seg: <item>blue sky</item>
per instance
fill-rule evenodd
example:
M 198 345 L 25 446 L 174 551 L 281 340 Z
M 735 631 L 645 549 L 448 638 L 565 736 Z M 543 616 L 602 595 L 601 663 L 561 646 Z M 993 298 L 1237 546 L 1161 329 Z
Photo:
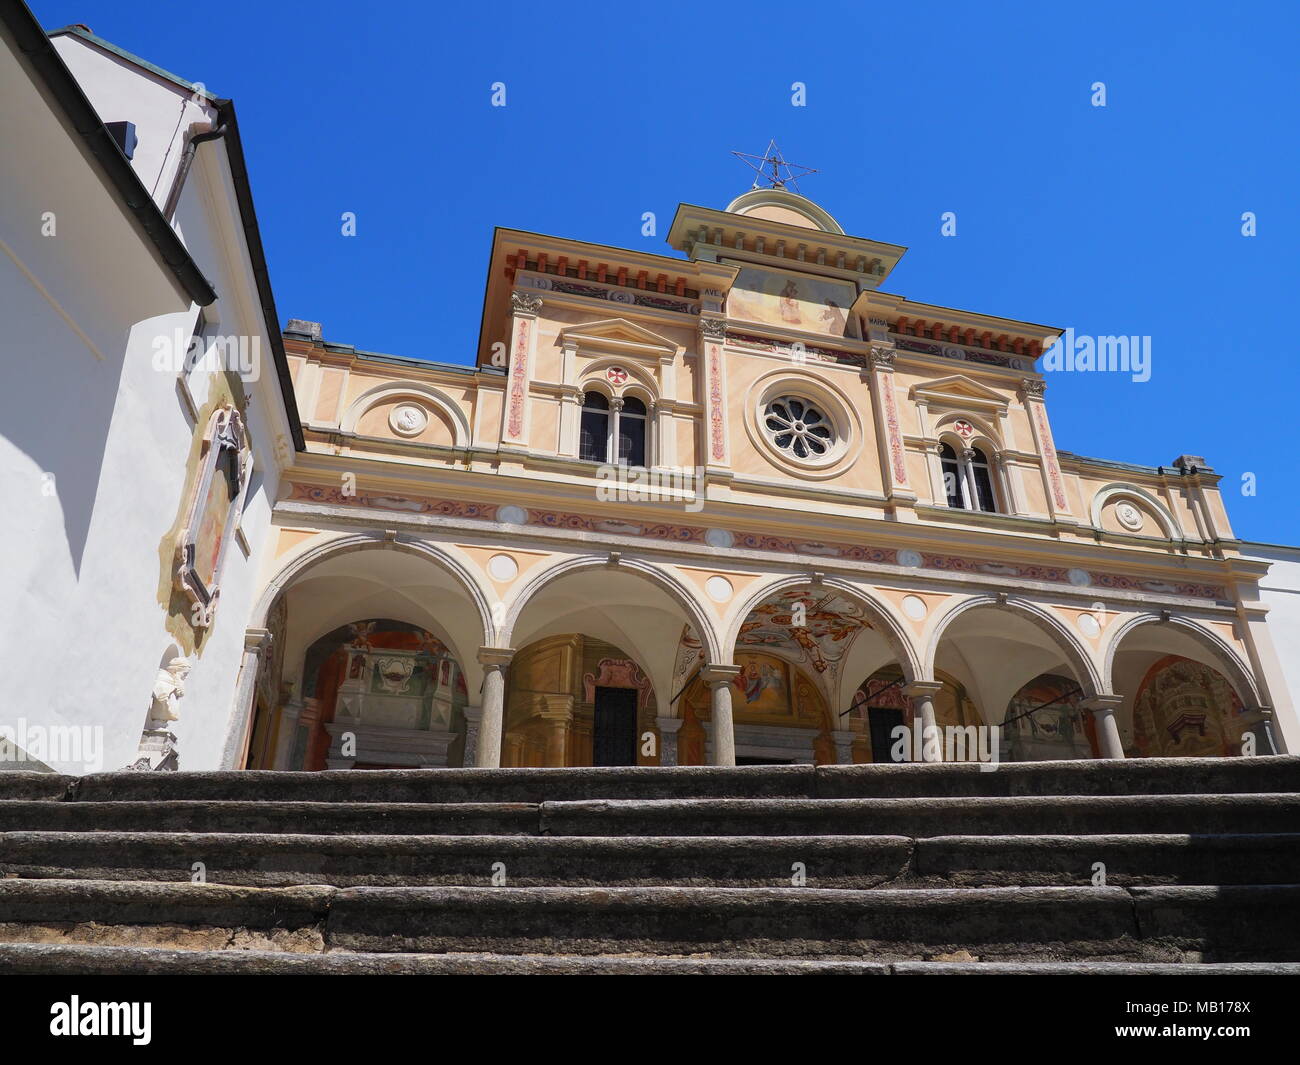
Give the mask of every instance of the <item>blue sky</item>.
M 126 0 L 36 0 L 32 8 L 48 28 L 82 21 L 101 37 L 236 101 L 280 316 L 321 320 L 327 339 L 378 351 L 463 363 L 473 361 L 491 231 L 497 224 L 673 255 L 662 239 L 678 202 L 723 207 L 752 180 L 731 150 L 760 153 L 773 136 L 789 159 L 821 169 L 800 185 L 850 232 L 911 248 L 885 287 L 908 298 L 1104 335 L 1151 336 L 1152 378 L 1139 384 L 1118 373 L 1050 374 L 1048 397 L 1058 448 L 1101 458 L 1164 465 L 1184 451 L 1203 455 L 1218 472 L 1238 536 L 1300 544 L 1293 472 L 1300 375 L 1295 358 L 1300 130 L 1300 4 L 811 3 L 495 4 L 222 2 L 219 10 Z M 357 237 L 340 235 L 342 212 L 357 212 Z M 491 84 L 505 82 L 507 107 L 490 106 Z M 657 213 L 659 235 L 641 236 L 644 211 Z M 940 236 L 941 214 L 956 213 L 957 236 Z M 791 106 L 792 83 L 806 84 L 806 107 Z M 1092 84 L 1105 83 L 1107 107 L 1092 107 Z M 1241 235 L 1243 212 L 1256 214 L 1257 236 Z M 1241 493 L 1244 473 L 1255 475 L 1256 495 Z

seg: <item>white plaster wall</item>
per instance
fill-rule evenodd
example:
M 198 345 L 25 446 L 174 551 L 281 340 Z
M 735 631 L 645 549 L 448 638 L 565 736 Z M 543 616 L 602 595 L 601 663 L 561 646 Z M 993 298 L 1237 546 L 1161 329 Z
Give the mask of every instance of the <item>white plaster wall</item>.
M 155 338 L 193 332 L 199 311 L 160 262 L 56 112 L 42 99 L 13 57 L 0 45 L 0 144 L 23 144 L 23 152 L 0 152 L 0 187 L 6 191 L 0 218 L 0 355 L 8 373 L 0 397 L 0 559 L 0 726 L 23 729 L 78 726 L 89 730 L 90 745 L 79 759 L 46 758 L 52 769 L 74 773 L 118 768 L 133 761 L 159 662 L 174 642 L 166 629 L 164 574 L 174 546 L 166 537 L 180 511 L 195 424 L 171 371 L 154 368 Z M 247 409 L 258 476 L 241 524 L 251 552 L 233 542 L 227 552 L 215 625 L 191 674 L 177 727 L 183 769 L 217 768 L 229 725 L 247 621 L 278 483 L 275 440 L 288 432 L 224 155 L 206 144 L 199 152 L 223 177 L 203 176 L 197 163 L 178 211 L 189 248 L 221 296 L 215 308 L 224 333 L 260 333 L 265 363 Z M 143 154 L 136 168 L 156 166 L 150 154 L 177 122 L 181 102 L 147 75 L 135 77 L 136 94 L 123 63 L 79 42 L 65 40 L 61 50 L 84 79 L 81 86 L 105 119 L 128 118 L 140 125 Z M 191 383 L 200 407 L 208 395 L 201 373 Z M 53 236 L 41 232 L 47 212 L 57 220 Z M 156 198 L 166 198 L 166 173 Z
M 1300 706 L 1300 547 L 1258 544 L 1242 544 L 1242 554 L 1252 558 L 1271 562 L 1269 573 L 1260 583 L 1261 598 L 1268 608 L 1267 628 L 1289 691 L 1291 706 Z
M 196 102 L 186 90 L 74 35 L 66 34 L 52 38 L 54 47 L 79 83 L 103 122 L 130 121 L 136 124 L 138 141 L 131 165 L 160 208 L 166 203 L 181 157 L 186 132 L 192 123 L 212 121 L 217 114 L 210 104 Z

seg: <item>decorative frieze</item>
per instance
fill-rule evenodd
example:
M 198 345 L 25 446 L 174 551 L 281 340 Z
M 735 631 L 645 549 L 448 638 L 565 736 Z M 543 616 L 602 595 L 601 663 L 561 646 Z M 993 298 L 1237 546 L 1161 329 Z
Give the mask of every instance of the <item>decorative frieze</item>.
M 733 532 L 732 549 L 809 556 L 853 562 L 904 566 L 946 573 L 978 574 L 1015 580 L 1159 594 L 1191 598 L 1226 600 L 1225 587 L 1186 581 L 1170 581 L 1055 566 L 1014 563 L 920 551 L 752 533 Z M 288 501 L 332 506 L 389 510 L 424 516 L 476 520 L 491 523 L 507 520 L 501 515 L 509 506 L 425 497 L 356 493 L 348 496 L 339 487 L 292 483 Z M 636 537 L 665 543 L 711 545 L 708 527 L 668 522 L 636 521 L 527 507 L 527 517 L 520 525 L 585 533 Z

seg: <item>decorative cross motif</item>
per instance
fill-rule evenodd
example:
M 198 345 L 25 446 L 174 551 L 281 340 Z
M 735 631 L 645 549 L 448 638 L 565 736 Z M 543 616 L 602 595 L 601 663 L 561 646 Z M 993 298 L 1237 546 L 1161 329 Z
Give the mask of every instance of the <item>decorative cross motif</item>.
M 954 431 L 963 439 L 969 439 L 974 435 L 975 430 L 972 424 L 964 420 L 958 420 L 953 423 Z
M 612 367 L 607 370 L 606 376 L 608 381 L 615 386 L 620 386 L 626 382 L 629 376 L 629 372 L 620 367 Z

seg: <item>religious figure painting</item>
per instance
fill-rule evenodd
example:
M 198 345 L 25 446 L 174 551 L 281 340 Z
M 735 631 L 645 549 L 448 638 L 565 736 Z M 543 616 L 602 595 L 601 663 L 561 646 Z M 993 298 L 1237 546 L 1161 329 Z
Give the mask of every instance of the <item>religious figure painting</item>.
M 742 267 L 731 290 L 728 302 L 728 314 L 734 318 L 839 337 L 845 336 L 849 310 L 856 296 L 853 286 L 842 282 L 806 275 L 794 275 Z

